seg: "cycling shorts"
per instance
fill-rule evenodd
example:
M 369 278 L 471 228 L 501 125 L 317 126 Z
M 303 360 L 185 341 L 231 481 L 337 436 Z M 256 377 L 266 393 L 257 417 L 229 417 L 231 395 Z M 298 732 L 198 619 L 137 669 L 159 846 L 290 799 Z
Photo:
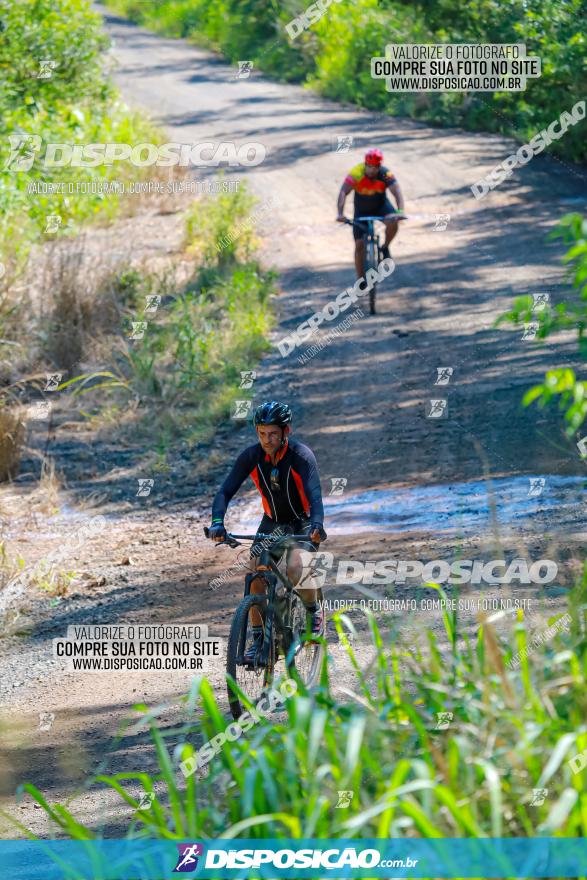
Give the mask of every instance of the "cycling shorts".
M 381 216 L 381 218 L 389 214 L 398 213 L 396 209 L 392 204 L 390 200 L 386 196 L 384 203 L 379 210 L 366 213 L 366 216 Z M 364 236 L 364 231 L 358 227 L 353 226 L 353 235 L 355 240 L 360 240 Z M 354 220 L 356 221 L 360 221 L 362 215 L 355 213 Z

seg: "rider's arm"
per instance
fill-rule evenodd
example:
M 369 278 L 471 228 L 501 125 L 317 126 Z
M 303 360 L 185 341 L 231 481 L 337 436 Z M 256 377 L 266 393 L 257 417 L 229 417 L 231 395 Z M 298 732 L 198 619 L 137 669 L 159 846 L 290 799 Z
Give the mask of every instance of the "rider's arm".
M 223 523 L 228 504 L 253 469 L 252 453 L 256 448 L 254 446 L 246 449 L 238 457 L 232 469 L 227 477 L 222 484 L 214 499 L 212 509 L 212 523 L 216 522 Z
M 310 507 L 309 515 L 312 523 L 322 527 L 324 519 L 324 514 L 319 473 L 317 463 L 313 452 L 307 447 L 301 444 L 297 451 L 295 469 L 299 474 L 301 478 L 304 491 Z
M 352 191 L 352 186 L 345 181 L 343 183 L 339 192 L 337 203 L 338 212 L 338 216 L 341 217 L 343 216 L 345 203 L 347 195 Z
M 404 202 L 403 195 L 396 179 L 395 181 L 388 186 L 393 195 L 397 204 L 398 210 L 403 213 L 404 211 Z

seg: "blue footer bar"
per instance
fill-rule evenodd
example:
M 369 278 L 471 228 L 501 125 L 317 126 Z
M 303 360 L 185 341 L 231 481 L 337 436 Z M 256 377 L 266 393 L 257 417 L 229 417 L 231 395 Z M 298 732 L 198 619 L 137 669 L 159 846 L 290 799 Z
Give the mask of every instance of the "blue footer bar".
M 282 878 L 286 880 L 329 878 L 484 878 L 570 878 L 587 877 L 587 840 L 581 838 L 451 839 L 404 839 L 279 839 L 185 840 L 181 842 L 151 839 L 75 841 L 0 841 L 0 874 L 7 880 L 164 880 L 184 876 L 202 880 L 206 878 Z

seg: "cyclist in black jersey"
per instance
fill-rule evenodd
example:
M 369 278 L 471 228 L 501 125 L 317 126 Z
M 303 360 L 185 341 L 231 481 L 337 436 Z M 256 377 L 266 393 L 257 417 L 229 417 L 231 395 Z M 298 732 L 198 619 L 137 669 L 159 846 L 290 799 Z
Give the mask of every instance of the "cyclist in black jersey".
M 319 472 L 314 454 L 307 446 L 291 438 L 292 412 L 287 404 L 272 401 L 263 404 L 256 409 L 253 419 L 259 442 L 246 448 L 238 457 L 232 469 L 214 498 L 209 536 L 213 541 L 222 541 L 226 535 L 224 520 L 228 504 L 247 477 L 251 477 L 262 497 L 264 515 L 256 532 L 268 535 L 276 530 L 280 536 L 286 533 L 308 535 L 308 543 L 295 542 L 277 547 L 273 555 L 279 558 L 286 551 L 287 577 L 295 584 L 299 583 L 304 568 L 301 550 L 315 551 L 326 535 L 323 528 L 324 517 Z M 298 588 L 307 611 L 311 616 L 311 630 L 314 635 L 324 635 L 324 614 L 317 604 L 315 588 Z M 254 636 L 253 644 L 245 656 L 246 661 L 252 663 L 262 642 L 262 620 L 257 608 L 251 609 L 251 624 Z M 260 542 L 254 542 L 251 548 L 251 570 L 255 571 L 259 562 Z M 251 584 L 251 592 L 257 594 L 265 592 L 265 580 L 256 577 Z

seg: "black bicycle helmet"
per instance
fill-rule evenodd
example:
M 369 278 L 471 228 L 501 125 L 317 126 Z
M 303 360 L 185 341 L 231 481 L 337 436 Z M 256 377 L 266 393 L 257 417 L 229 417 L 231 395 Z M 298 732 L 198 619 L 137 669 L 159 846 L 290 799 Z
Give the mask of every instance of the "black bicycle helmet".
M 290 407 L 286 404 L 275 401 L 262 403 L 255 411 L 253 417 L 253 424 L 255 427 L 261 425 L 275 425 L 283 427 L 292 423 L 292 413 Z

